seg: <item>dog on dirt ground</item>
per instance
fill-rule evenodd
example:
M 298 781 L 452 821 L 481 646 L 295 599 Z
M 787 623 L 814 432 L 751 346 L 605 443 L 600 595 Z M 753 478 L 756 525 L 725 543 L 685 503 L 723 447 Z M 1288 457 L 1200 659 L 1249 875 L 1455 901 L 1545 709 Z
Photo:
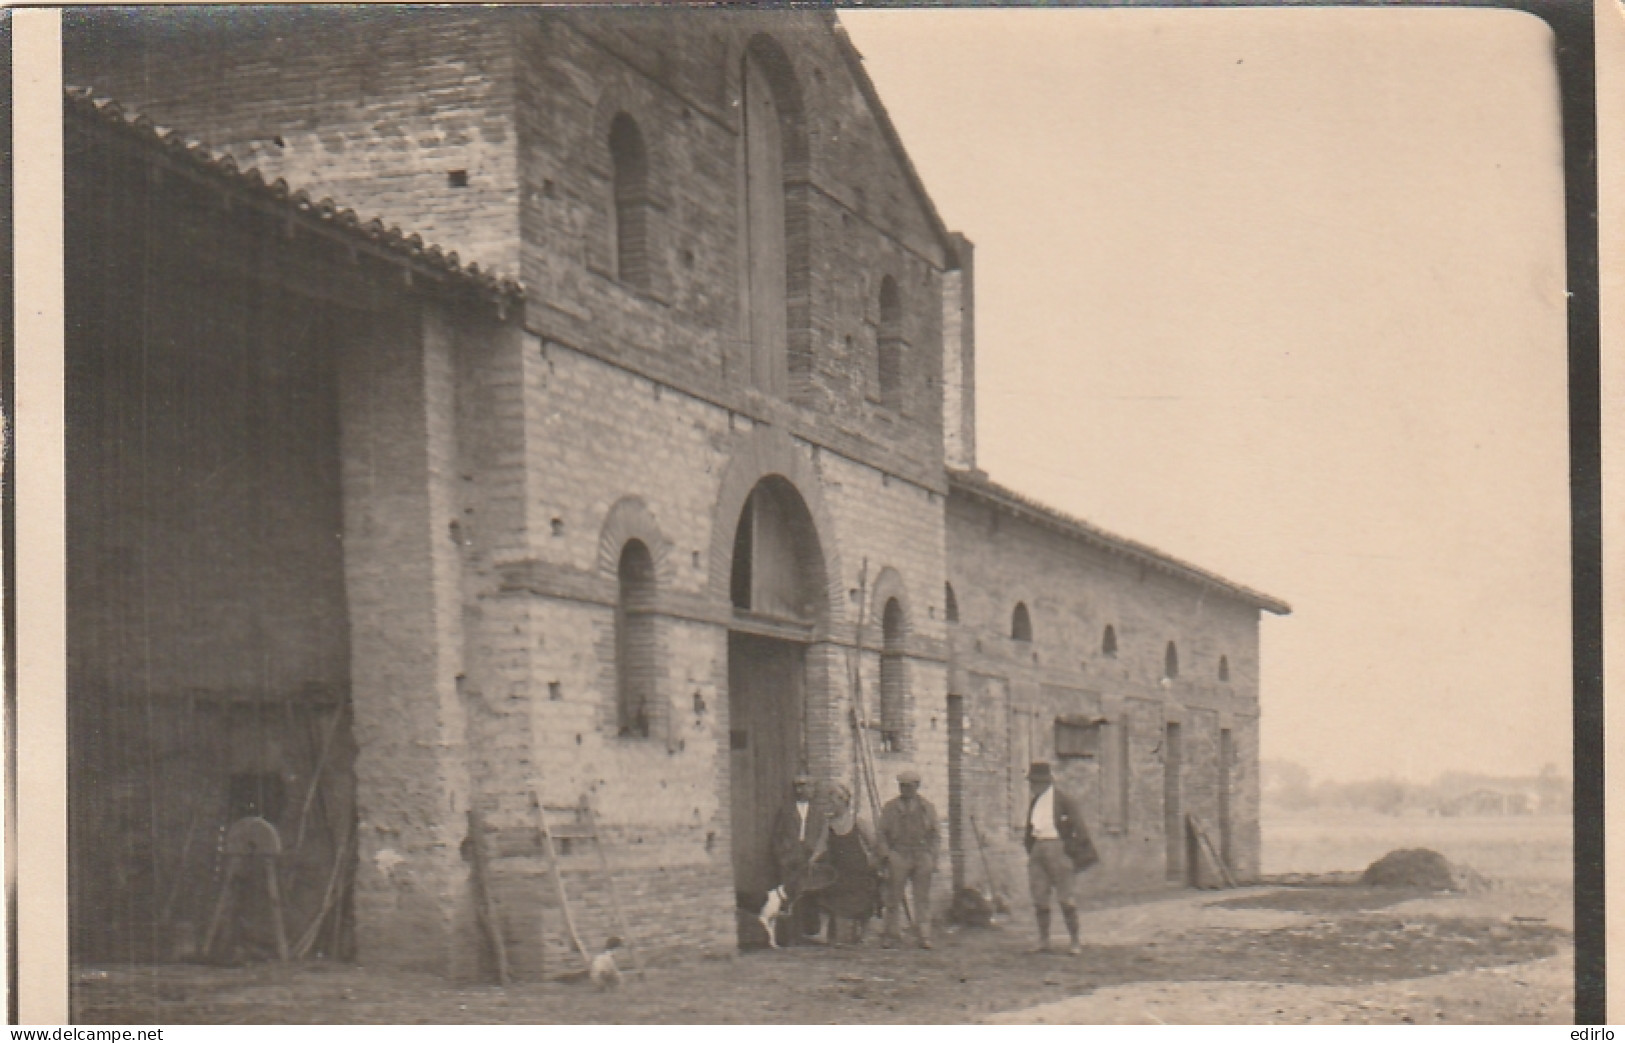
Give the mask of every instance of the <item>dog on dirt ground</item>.
M 615 962 L 613 952 L 622 947 L 622 940 L 617 936 L 611 936 L 606 943 L 605 949 L 592 958 L 589 971 L 589 978 L 595 987 L 602 991 L 612 991 L 618 989 L 622 983 L 622 974 Z
M 780 949 L 777 936 L 780 920 L 789 915 L 791 907 L 790 899 L 782 884 L 764 892 L 740 892 L 736 895 L 741 921 L 741 942 L 751 947 L 759 947 L 759 943 L 753 945 L 745 936 L 744 926 L 749 923 L 752 928 L 760 927 L 760 935 L 753 929 L 749 933 L 758 939 L 765 934 L 767 948 Z

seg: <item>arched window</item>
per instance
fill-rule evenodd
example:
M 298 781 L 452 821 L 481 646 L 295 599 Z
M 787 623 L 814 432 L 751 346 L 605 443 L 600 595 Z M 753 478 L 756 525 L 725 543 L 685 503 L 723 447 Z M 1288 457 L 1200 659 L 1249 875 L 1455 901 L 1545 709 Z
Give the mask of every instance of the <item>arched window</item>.
M 904 650 L 905 623 L 903 610 L 898 598 L 891 598 L 886 603 L 883 613 L 883 636 L 880 687 L 880 716 L 882 749 L 897 753 L 905 748 L 907 728 L 907 683 Z
M 1011 636 L 1014 640 L 1025 642 L 1031 642 L 1033 638 L 1030 617 L 1027 607 L 1024 603 L 1017 603 L 1012 615 Z
M 758 34 L 748 44 L 743 68 L 745 157 L 745 234 L 748 250 L 749 337 L 752 347 L 750 371 L 753 386 L 770 393 L 783 394 L 789 391 L 790 311 L 793 297 L 803 290 L 800 263 L 792 263 L 792 203 L 787 177 L 799 161 L 800 126 L 799 95 L 787 56 L 772 38 Z
M 1177 648 L 1173 641 L 1169 641 L 1165 649 L 1164 678 L 1171 680 L 1177 678 L 1179 674 L 1179 668 Z
M 1227 656 L 1221 655 L 1218 667 L 1218 679 L 1222 682 L 1228 682 L 1230 679 L 1230 671 Z
M 958 623 L 960 619 L 956 596 L 951 584 L 945 583 L 945 613 L 946 621 L 950 623 Z
M 618 565 L 619 588 L 615 620 L 617 699 L 617 731 L 621 737 L 648 737 L 656 705 L 657 645 L 652 611 L 655 588 L 654 566 L 649 550 L 641 540 L 630 540 L 623 546 Z
M 904 347 L 901 330 L 902 322 L 902 305 L 897 283 L 888 274 L 881 282 L 879 302 L 878 354 L 878 389 L 881 403 L 896 409 L 901 405 L 902 374 Z
M 1104 656 L 1114 658 L 1118 655 L 1118 646 L 1117 637 L 1113 626 L 1108 624 L 1104 630 L 1101 645 L 1101 651 Z
M 614 236 L 617 278 L 629 286 L 646 290 L 650 282 L 650 263 L 648 237 L 649 183 L 648 158 L 642 135 L 633 119 L 624 112 L 616 115 L 611 125 L 609 145 L 612 163 L 612 185 L 614 208 Z

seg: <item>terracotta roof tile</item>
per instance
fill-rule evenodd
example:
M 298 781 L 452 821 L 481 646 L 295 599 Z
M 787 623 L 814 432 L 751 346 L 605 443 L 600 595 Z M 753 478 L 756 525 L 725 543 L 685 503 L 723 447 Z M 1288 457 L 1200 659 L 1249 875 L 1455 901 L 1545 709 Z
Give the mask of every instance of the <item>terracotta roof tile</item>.
M 1076 518 L 992 481 L 982 472 L 949 469 L 950 492 L 957 492 L 1005 509 L 1073 537 L 1141 562 L 1159 570 L 1197 584 L 1221 591 L 1239 600 L 1278 615 L 1290 615 L 1291 609 L 1287 603 L 1182 561 L 1148 545 L 1119 536 L 1083 520 Z
M 476 262 L 463 263 L 456 252 L 443 251 L 439 246 L 425 243 L 421 236 L 384 223 L 378 216 L 367 220 L 328 197 L 313 202 L 306 190 L 289 186 L 283 178 L 267 183 L 259 170 L 251 167 L 243 170 L 232 155 L 215 151 L 173 129 L 164 127 L 113 99 L 97 97 L 91 88 L 67 87 L 65 113 L 120 130 L 149 147 L 163 151 L 225 184 L 258 196 L 376 246 L 404 262 L 420 265 L 452 280 L 468 284 L 491 296 L 518 300 L 524 297 L 524 287 L 517 278 L 481 268 Z

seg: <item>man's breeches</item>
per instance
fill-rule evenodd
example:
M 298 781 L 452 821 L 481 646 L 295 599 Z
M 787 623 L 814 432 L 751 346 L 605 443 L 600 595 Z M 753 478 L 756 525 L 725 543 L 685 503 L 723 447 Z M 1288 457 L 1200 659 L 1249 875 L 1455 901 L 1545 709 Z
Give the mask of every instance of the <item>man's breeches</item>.
M 1063 843 L 1058 839 L 1037 840 L 1029 856 L 1028 877 L 1030 891 L 1035 907 L 1042 909 L 1048 908 L 1052 891 L 1057 902 L 1064 907 L 1074 906 L 1074 866 L 1066 854 Z
M 911 910 L 914 922 L 922 937 L 928 936 L 930 921 L 930 895 L 936 857 L 931 852 L 905 852 L 893 851 L 888 860 L 889 872 L 886 888 L 885 933 L 892 937 L 900 937 L 903 920 L 903 899 L 905 887 L 912 880 L 913 889 Z

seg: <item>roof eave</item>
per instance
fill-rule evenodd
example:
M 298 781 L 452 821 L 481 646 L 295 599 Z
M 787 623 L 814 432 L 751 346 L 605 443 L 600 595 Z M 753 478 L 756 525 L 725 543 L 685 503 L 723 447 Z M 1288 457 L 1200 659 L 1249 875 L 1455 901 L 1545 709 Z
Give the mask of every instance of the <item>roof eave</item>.
M 982 473 L 949 469 L 950 492 L 957 491 L 1016 516 L 1156 569 L 1161 572 L 1279 616 L 1291 615 L 1292 608 L 1287 602 L 1236 583 L 1147 546 L 1071 517 L 997 484 Z
M 862 56 L 832 11 L 829 16 L 838 49 L 872 112 L 912 191 L 924 211 L 933 233 L 944 251 L 947 269 L 958 268 L 959 260 L 952 236 L 925 187 L 879 94 L 866 70 Z
M 326 198 L 313 201 L 305 191 L 291 188 L 281 179 L 269 182 L 254 167 L 240 167 L 229 154 L 216 155 L 201 144 L 155 124 L 112 99 L 96 97 L 88 88 L 65 87 L 64 117 L 83 119 L 85 126 L 120 136 L 146 152 L 148 161 L 212 185 L 235 198 L 275 212 L 316 235 L 335 240 L 429 280 L 470 290 L 504 306 L 523 302 L 524 286 L 516 279 L 480 267 L 477 263 L 464 264 L 455 252 L 447 252 L 415 235 L 375 219 L 366 222 L 352 210 Z

